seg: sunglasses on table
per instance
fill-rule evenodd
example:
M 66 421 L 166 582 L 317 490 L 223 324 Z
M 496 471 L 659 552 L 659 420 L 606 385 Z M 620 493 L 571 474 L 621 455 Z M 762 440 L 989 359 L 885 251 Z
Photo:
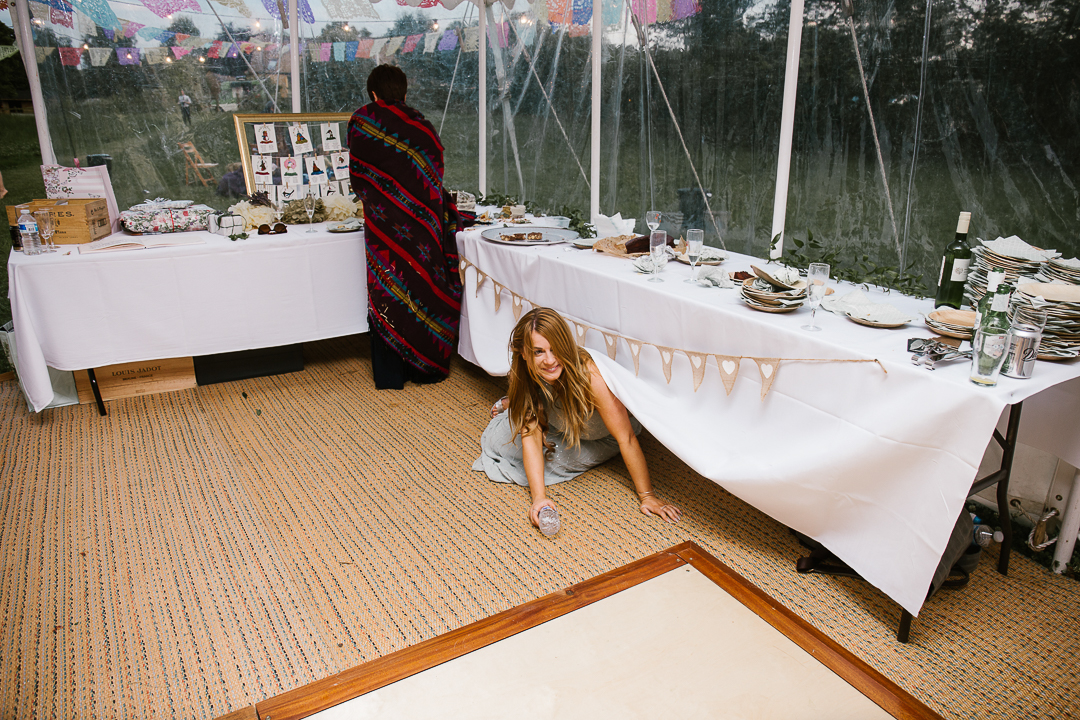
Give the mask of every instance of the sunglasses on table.
M 284 223 L 277 223 L 271 227 L 269 224 L 263 224 L 258 227 L 257 231 L 259 235 L 268 235 L 286 233 L 288 229 Z

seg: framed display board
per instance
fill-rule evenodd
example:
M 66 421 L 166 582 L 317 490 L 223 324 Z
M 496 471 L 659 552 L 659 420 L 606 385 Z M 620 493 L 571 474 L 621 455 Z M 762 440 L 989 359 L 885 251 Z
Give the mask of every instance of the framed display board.
M 246 186 L 248 193 L 265 192 L 274 200 L 300 199 L 310 192 L 322 197 L 350 193 L 347 144 L 345 136 L 351 113 L 302 113 L 298 114 L 234 114 L 234 122 Z

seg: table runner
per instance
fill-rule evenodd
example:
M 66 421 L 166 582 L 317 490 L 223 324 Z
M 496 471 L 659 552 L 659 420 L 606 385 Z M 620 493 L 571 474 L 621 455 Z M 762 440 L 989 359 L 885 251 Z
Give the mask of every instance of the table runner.
M 56 253 L 28 257 L 12 251 L 8 261 L 9 289 L 18 355 L 18 374 L 33 409 L 40 412 L 54 396 L 47 369 L 74 370 L 142 360 L 203 355 L 283 345 L 368 331 L 363 233 L 333 234 L 317 223 L 318 233 L 308 234 L 305 226 L 292 226 L 287 234 L 259 236 L 252 232 L 248 240 L 236 241 L 207 232 L 186 233 L 206 240 L 202 245 L 142 249 L 83 255 L 69 246 Z
M 521 248 L 487 242 L 475 231 L 459 235 L 459 251 L 467 262 L 459 353 L 494 375 L 508 372 L 507 340 L 515 322 L 513 293 L 533 303 L 549 306 L 587 327 L 583 340 L 614 393 L 658 440 L 701 474 L 785 524 L 820 541 L 906 609 L 917 615 L 954 523 L 960 513 L 993 430 L 1007 405 L 1037 394 L 1036 415 L 1072 419 L 1048 449 L 1067 459 L 1080 457 L 1075 398 L 1080 364 L 1039 363 L 1031 380 L 1004 379 L 991 391 L 970 384 L 965 362 L 930 371 L 910 365 L 905 338 L 932 335 L 918 320 L 899 330 L 872 329 L 819 310 L 820 333 L 799 330 L 808 320 L 809 310 L 777 315 L 753 311 L 738 300 L 738 292 L 684 284 L 690 268 L 671 262 L 663 273 L 664 283 L 648 283 L 627 261 L 562 246 Z M 757 364 L 744 358 L 729 396 L 714 355 L 766 358 L 879 359 L 888 373 L 873 363 L 781 362 L 764 399 Z M 678 351 L 671 354 L 669 383 L 659 347 L 708 354 L 706 372 L 696 392 L 690 358 Z M 916 314 L 933 309 L 931 301 L 871 291 L 870 296 Z M 734 254 L 722 267 L 745 270 L 764 261 Z M 615 360 L 609 359 L 603 332 L 618 336 Z M 628 339 L 643 341 L 636 373 Z M 1065 392 L 1040 392 L 1071 379 Z M 833 283 L 841 294 L 855 288 Z M 477 291 L 478 272 L 487 277 Z M 495 288 L 502 288 L 496 310 Z M 654 479 L 662 493 L 663 477 Z

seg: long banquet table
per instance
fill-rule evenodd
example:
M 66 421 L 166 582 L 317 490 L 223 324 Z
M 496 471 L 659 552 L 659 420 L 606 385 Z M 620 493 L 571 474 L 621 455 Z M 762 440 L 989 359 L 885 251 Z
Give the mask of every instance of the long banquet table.
M 57 253 L 28 257 L 12 251 L 8 261 L 9 289 L 18 357 L 17 370 L 33 410 L 40 411 L 54 398 L 48 368 L 75 370 L 143 360 L 203 355 L 276 346 L 365 332 L 368 328 L 363 233 L 328 233 L 324 224 L 315 224 L 316 233 L 306 233 L 306 226 L 291 226 L 288 233 L 235 241 L 209 232 L 183 233 L 204 241 L 200 244 L 82 254 L 73 246 L 61 246 Z
M 1080 462 L 1080 362 L 1038 363 L 1031 380 L 1002 379 L 994 389 L 979 388 L 967 380 L 968 363 L 955 362 L 931 371 L 911 365 L 907 337 L 934 337 L 918 319 L 899 330 L 868 328 L 819 309 L 816 334 L 799 329 L 810 319 L 806 308 L 785 315 L 755 312 L 740 301 L 738 292 L 683 283 L 690 267 L 670 262 L 658 284 L 635 272 L 629 261 L 567 246 L 514 247 L 482 240 L 479 229 L 459 234 L 458 245 L 466 270 L 459 354 L 495 375 L 508 373 L 507 339 L 515 322 L 514 306 L 548 305 L 584 328 L 584 341 L 614 392 L 651 433 L 696 471 L 793 529 L 817 539 L 911 613 L 917 614 L 992 435 L 1008 406 L 1025 400 L 1020 440 L 1076 464 Z M 871 296 L 917 315 L 932 310 L 932 301 L 870 291 Z M 715 356 L 743 357 L 730 395 L 726 394 Z M 756 259 L 734 253 L 722 268 L 746 271 Z M 695 391 L 692 357 L 708 353 L 704 376 Z M 754 357 L 775 368 L 770 391 L 761 397 L 763 372 Z M 877 363 L 810 362 L 806 360 L 878 359 Z M 637 372 L 631 349 L 641 341 Z M 832 283 L 839 294 L 852 291 L 851 285 Z M 609 359 L 607 345 L 613 337 L 616 357 Z M 669 357 L 670 382 L 663 370 Z

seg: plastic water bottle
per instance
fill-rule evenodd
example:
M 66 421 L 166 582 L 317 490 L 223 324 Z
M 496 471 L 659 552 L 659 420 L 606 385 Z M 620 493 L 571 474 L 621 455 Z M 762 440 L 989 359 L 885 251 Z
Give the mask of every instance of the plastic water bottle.
M 538 515 L 540 531 L 547 537 L 551 537 L 558 533 L 560 528 L 560 518 L 555 508 L 548 506 L 544 506 L 540 511 Z
M 973 543 L 981 547 L 988 547 L 991 541 L 1000 543 L 1005 539 L 1002 530 L 994 530 L 989 526 L 981 524 L 974 525 L 973 539 Z
M 18 219 L 18 226 L 20 238 L 24 254 L 29 255 L 36 255 L 42 252 L 38 230 L 37 223 L 33 216 L 28 209 L 23 209 Z

